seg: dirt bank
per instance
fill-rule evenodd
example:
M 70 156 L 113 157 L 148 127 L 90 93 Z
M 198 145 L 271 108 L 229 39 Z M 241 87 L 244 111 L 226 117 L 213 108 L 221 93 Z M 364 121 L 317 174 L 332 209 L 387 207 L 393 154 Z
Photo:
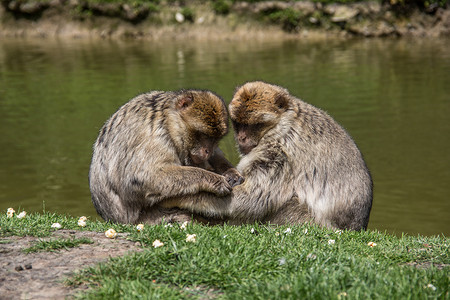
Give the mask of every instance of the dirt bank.
M 63 230 L 53 232 L 51 237 L 41 239 L 42 240 L 85 237 L 93 240 L 94 244 L 84 244 L 68 250 L 62 250 L 55 252 L 39 252 L 26 254 L 22 250 L 33 245 L 40 238 L 32 237 L 13 237 L 0 238 L 0 299 L 63 299 L 88 287 L 80 286 L 76 288 L 71 288 L 63 284 L 64 279 L 75 271 L 106 260 L 111 257 L 121 256 L 130 251 L 142 249 L 133 242 L 126 240 L 123 235 L 115 239 L 107 239 L 103 233 Z
M 2 0 L 0 8 L 0 35 L 19 37 L 63 37 L 80 38 L 91 37 L 114 38 L 177 39 L 247 39 L 323 37 L 335 36 L 350 37 L 450 37 L 450 10 L 446 7 L 433 6 L 426 9 L 418 7 L 398 7 L 376 2 L 362 2 L 345 5 L 341 4 L 324 4 L 306 1 L 297 2 L 268 1 L 255 3 L 235 2 L 223 12 L 209 2 L 198 2 L 186 1 L 182 4 L 175 2 L 156 4 L 142 2 L 131 5 L 124 2 L 93 3 L 81 0 Z

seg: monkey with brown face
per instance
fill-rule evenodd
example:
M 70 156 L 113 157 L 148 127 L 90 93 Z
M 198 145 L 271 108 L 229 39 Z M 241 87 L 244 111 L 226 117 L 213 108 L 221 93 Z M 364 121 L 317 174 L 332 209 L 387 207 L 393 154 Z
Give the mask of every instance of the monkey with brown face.
M 183 221 L 192 219 L 190 212 L 172 208 L 165 208 L 160 205 L 166 199 L 205 192 L 216 195 L 219 203 L 228 200 L 220 197 L 230 194 L 232 186 L 241 182 L 243 178 L 224 157 L 217 145 L 219 141 L 228 131 L 228 114 L 223 100 L 210 91 L 190 90 L 184 90 L 176 92 L 155 91 L 137 96 L 124 105 L 104 124 L 94 145 L 94 150 L 89 175 L 89 181 L 93 204 L 101 217 L 108 221 L 123 223 L 160 223 L 164 218 L 168 221 Z
M 215 207 L 206 205 L 213 203 L 212 195 L 202 194 L 202 198 L 192 199 L 188 197 L 178 203 L 184 208 L 194 211 L 217 216 L 228 215 L 231 223 L 238 224 L 259 221 L 281 224 L 286 223 L 301 223 L 305 221 L 312 221 L 321 225 L 334 228 L 359 230 L 367 228 L 372 202 L 372 180 L 368 169 L 357 146 L 347 132 L 333 119 L 323 111 L 289 94 L 287 90 L 278 86 L 258 81 L 247 83 L 238 88 L 229 106 L 230 115 L 234 127 L 236 140 L 242 156 L 237 168 L 245 178 L 243 184 L 234 187 L 230 199 L 230 206 L 222 211 L 214 211 Z

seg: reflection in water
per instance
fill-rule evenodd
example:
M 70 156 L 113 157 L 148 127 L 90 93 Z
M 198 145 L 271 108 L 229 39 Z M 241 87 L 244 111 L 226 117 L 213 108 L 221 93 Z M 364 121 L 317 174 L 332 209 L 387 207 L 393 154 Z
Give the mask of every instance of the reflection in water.
M 184 67 L 185 63 L 184 54 L 182 50 L 178 50 L 177 53 L 177 61 L 178 71 L 178 75 L 180 79 L 184 78 L 185 73 L 185 69 Z
M 93 143 L 102 124 L 119 106 L 138 94 L 150 90 L 174 90 L 184 88 L 211 89 L 229 101 L 236 86 L 250 80 L 260 79 L 287 87 L 296 96 L 326 110 L 350 132 L 363 153 L 374 178 L 375 196 L 369 228 L 399 233 L 450 234 L 450 204 L 448 200 L 450 176 L 450 124 L 449 120 L 450 66 L 449 41 L 411 41 L 367 40 L 312 42 L 302 41 L 270 42 L 158 43 L 146 41 L 115 42 L 107 41 L 85 41 L 9 40 L 0 43 L 0 166 L 0 209 L 20 206 L 28 211 L 41 211 L 44 204 L 46 210 L 72 214 L 96 216 L 90 197 L 87 177 Z M 234 164 L 239 161 L 231 133 L 220 145 Z

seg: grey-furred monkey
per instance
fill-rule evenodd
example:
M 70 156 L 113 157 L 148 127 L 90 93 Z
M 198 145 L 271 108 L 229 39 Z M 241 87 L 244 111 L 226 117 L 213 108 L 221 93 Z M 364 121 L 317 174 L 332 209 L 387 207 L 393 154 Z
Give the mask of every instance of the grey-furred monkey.
M 332 228 L 359 230 L 367 228 L 373 197 L 371 176 L 359 150 L 349 134 L 333 119 L 325 112 L 293 96 L 284 88 L 263 82 L 249 82 L 238 88 L 229 106 L 230 115 L 235 132 L 235 136 L 242 158 L 236 167 L 245 179 L 243 183 L 234 187 L 231 195 L 223 198 L 230 198 L 229 207 L 213 207 L 213 195 L 203 193 L 201 199 L 188 197 L 178 203 L 180 207 L 212 216 L 228 216 L 231 224 L 239 224 L 259 221 L 279 224 L 309 221 Z M 218 203 L 229 204 L 225 200 Z
M 140 223 L 157 224 L 163 220 L 180 222 L 192 219 L 192 213 L 175 208 L 165 208 L 159 205 L 166 199 L 206 192 L 219 196 L 218 201 L 228 201 L 223 196 L 230 194 L 233 185 L 241 183 L 243 178 L 224 157 L 217 145 L 219 141 L 228 131 L 228 114 L 223 99 L 209 91 L 195 90 L 182 90 L 177 92 L 154 91 L 137 96 L 121 107 L 103 126 L 95 143 L 89 175 L 89 181 L 93 204 L 100 216 L 106 220 L 121 223 Z

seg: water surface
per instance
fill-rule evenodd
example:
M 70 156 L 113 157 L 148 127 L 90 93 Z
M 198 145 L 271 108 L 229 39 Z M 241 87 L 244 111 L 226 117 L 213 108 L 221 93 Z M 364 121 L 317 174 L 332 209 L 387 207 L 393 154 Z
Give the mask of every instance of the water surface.
M 175 42 L 157 43 L 151 41 L 1 40 L 0 46 L 0 210 L 20 207 L 28 211 L 48 211 L 98 217 L 91 203 L 87 177 L 93 144 L 104 121 L 121 105 L 138 94 L 151 90 L 175 90 L 183 88 L 211 89 L 229 101 L 236 86 L 250 80 L 260 79 L 286 87 L 293 94 L 327 111 L 349 131 L 363 153 L 374 179 L 375 193 L 369 228 L 401 234 L 450 234 L 450 61 L 450 40 L 386 40 L 251 42 Z M 233 164 L 239 161 L 231 133 L 220 144 Z

